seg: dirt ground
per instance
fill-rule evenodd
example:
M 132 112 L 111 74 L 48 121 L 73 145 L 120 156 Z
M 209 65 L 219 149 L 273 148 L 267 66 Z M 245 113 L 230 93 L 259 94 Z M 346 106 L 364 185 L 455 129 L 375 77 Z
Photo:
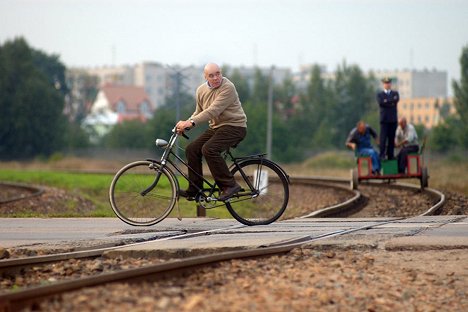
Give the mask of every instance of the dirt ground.
M 247 260 L 234 260 L 189 272 L 176 278 L 160 278 L 156 281 L 133 284 L 114 284 L 72 292 L 62 297 L 49 300 L 41 304 L 41 311 L 124 311 L 128 310 L 135 311 L 468 311 L 468 250 L 453 250 L 422 252 L 418 251 L 398 251 L 370 250 L 362 251 L 297 249 L 287 255 Z

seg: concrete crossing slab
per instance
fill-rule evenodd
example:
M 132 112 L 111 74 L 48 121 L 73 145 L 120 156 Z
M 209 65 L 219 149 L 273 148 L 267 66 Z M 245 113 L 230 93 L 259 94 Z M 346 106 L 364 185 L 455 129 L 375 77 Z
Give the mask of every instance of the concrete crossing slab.
M 189 218 L 181 220 L 169 218 L 151 227 L 136 227 L 128 225 L 116 218 L 52 218 L 48 219 L 30 218 L 0 219 L 0 247 L 46 248 L 50 246 L 68 245 L 87 246 L 116 245 L 131 242 L 143 241 L 172 236 L 185 233 L 196 233 L 218 229 L 213 233 L 164 241 L 150 242 L 133 247 L 124 247 L 114 251 L 113 255 L 128 253 L 147 254 L 160 254 L 164 251 L 182 254 L 209 252 L 215 250 L 242 248 L 250 248 L 275 244 L 290 240 L 296 240 L 306 236 L 316 236 L 356 228 L 363 228 L 351 234 L 312 244 L 319 245 L 330 244 L 352 246 L 364 245 L 391 249 L 406 248 L 419 248 L 423 249 L 440 248 L 468 248 L 468 216 L 429 216 L 404 219 L 398 218 L 319 218 L 286 220 L 263 226 L 245 226 L 233 219 Z M 375 226 L 370 229 L 362 229 L 367 226 Z

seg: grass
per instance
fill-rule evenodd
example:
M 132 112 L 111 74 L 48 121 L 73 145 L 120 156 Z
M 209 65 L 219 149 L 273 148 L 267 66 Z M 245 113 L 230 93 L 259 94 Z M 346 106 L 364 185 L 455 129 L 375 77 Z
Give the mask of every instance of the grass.
M 62 204 L 66 207 L 67 213 L 58 215 L 50 214 L 48 216 L 57 216 L 70 217 L 75 216 L 98 217 L 108 217 L 113 215 L 112 211 L 108 203 L 108 189 L 113 176 L 109 174 L 96 174 L 74 173 L 46 170 L 30 170 L 4 169 L 0 171 L 0 180 L 3 181 L 17 182 L 29 184 L 42 185 L 63 189 L 76 194 L 94 203 L 95 209 L 86 215 L 81 215 L 76 213 L 77 203 L 66 198 Z M 30 214 L 36 216 L 34 211 L 29 212 L 22 212 L 12 216 L 18 217 Z
M 61 205 L 65 208 L 66 212 L 58 213 L 48 213 L 47 217 L 115 217 L 108 200 L 108 191 L 114 174 L 73 173 L 51 170 L 31 170 L 9 169 L 2 169 L 0 172 L 0 181 L 18 182 L 28 184 L 41 185 L 63 189 L 76 194 L 92 202 L 95 207 L 92 211 L 81 213 L 77 213 L 78 203 L 69 199 L 64 199 Z M 178 203 L 182 217 L 196 217 L 196 203 L 182 200 Z M 207 210 L 207 216 L 212 217 L 226 218 L 231 216 L 225 207 L 217 207 L 219 208 Z M 44 214 L 36 211 L 21 211 L 8 214 L 8 217 L 44 217 Z M 178 217 L 177 203 L 170 215 L 172 217 Z M 180 179 L 180 187 L 183 189 L 187 187 L 187 181 Z
M 66 172 L 66 165 L 73 163 L 75 168 L 90 170 L 101 168 L 102 162 L 93 165 L 92 161 L 86 161 L 74 159 L 70 160 L 66 159 L 60 162 L 36 163 L 36 165 L 29 163 L 23 166 L 19 163 L 0 163 L 0 181 L 7 181 L 49 186 L 62 189 L 80 196 L 92 202 L 94 206 L 93 210 L 81 213 L 77 210 L 79 203 L 65 198 L 62 204 L 65 208 L 65 212 L 60 214 L 50 212 L 45 216 L 76 217 L 115 217 L 113 212 L 108 202 L 108 190 L 114 174 L 106 174 Z M 456 192 L 468 196 L 468 162 L 464 156 L 459 156 L 436 158 L 429 155 L 425 158 L 425 163 L 429 170 L 430 179 L 429 186 L 444 191 Z M 292 176 L 326 176 L 350 178 L 350 169 L 355 166 L 355 161 L 351 152 L 346 153 L 340 152 L 328 152 L 316 156 L 301 163 L 284 165 L 283 168 Z M 179 205 L 182 217 L 196 217 L 196 203 L 180 200 Z M 207 210 L 207 216 L 227 218 L 231 216 L 225 206 Z M 44 217 L 44 214 L 33 211 L 22 211 L 7 215 L 11 217 Z M 182 189 L 187 188 L 187 182 L 182 179 L 179 184 Z M 178 212 L 176 204 L 170 216 L 177 217 Z M 114 168 L 104 168 L 116 173 L 118 167 L 113 163 Z M 418 184 L 419 180 L 413 179 L 404 181 Z

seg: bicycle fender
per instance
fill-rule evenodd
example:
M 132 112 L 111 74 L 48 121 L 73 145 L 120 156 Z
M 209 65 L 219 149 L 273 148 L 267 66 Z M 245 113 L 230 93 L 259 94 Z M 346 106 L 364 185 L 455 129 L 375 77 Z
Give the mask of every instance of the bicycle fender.
M 267 163 L 273 166 L 279 170 L 285 178 L 289 185 L 290 184 L 291 184 L 289 175 L 288 175 L 284 169 L 274 162 L 265 158 L 263 160 L 264 163 Z M 240 165 L 251 160 L 252 160 L 252 158 L 250 159 L 244 159 L 237 163 Z M 235 167 L 234 164 L 232 164 L 229 169 L 231 170 Z

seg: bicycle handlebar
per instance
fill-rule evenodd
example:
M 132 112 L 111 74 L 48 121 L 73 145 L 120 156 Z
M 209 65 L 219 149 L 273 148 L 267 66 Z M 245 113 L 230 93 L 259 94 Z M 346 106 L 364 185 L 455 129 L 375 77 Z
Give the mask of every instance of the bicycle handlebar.
M 189 140 L 189 138 L 184 132 L 180 134 L 177 135 L 180 135 L 186 139 Z M 173 133 L 177 133 L 177 130 L 175 126 L 172 131 Z M 188 128 L 188 127 L 183 130 L 188 131 L 192 128 Z

